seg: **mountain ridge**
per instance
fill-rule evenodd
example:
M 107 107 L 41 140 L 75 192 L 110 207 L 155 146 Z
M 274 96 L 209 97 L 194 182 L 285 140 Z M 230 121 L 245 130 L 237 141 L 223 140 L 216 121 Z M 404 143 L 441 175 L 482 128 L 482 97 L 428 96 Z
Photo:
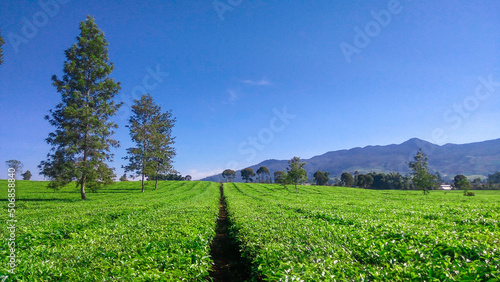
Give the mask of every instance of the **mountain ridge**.
M 431 171 L 439 172 L 446 178 L 452 178 L 459 173 L 469 176 L 486 176 L 500 170 L 500 139 L 489 140 L 464 144 L 457 144 L 449 143 L 442 145 L 437 145 L 427 141 L 416 138 L 412 138 L 400 144 L 376 145 L 331 151 L 303 160 L 306 164 L 305 168 L 309 179 L 318 170 L 330 172 L 332 178 L 346 171 L 352 173 L 356 171 L 361 173 L 376 172 L 397 172 L 405 174 L 410 172 L 407 163 L 412 160 L 420 147 L 429 158 L 429 167 Z M 266 166 L 272 174 L 276 171 L 285 169 L 288 164 L 288 160 L 269 159 L 248 167 L 255 171 L 261 166 Z M 208 177 L 201 179 L 207 181 L 223 181 L 221 174 Z M 238 170 L 234 181 L 241 181 L 240 170 Z

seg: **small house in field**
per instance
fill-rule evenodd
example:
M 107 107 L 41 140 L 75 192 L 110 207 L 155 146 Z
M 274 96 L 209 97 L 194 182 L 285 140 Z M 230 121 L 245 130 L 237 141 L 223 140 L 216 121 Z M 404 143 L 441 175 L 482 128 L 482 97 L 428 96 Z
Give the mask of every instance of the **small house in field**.
M 439 188 L 439 190 L 452 190 L 452 189 L 451 185 L 445 184 L 441 184 Z

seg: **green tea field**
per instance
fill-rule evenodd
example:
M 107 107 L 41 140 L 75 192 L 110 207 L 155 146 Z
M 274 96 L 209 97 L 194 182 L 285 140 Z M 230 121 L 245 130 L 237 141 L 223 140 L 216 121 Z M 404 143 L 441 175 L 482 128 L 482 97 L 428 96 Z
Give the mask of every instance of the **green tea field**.
M 436 191 L 427 196 L 418 191 L 382 191 L 332 187 L 299 186 L 297 194 L 292 186 L 285 190 L 282 186 L 259 184 L 224 184 L 228 204 L 229 216 L 234 223 L 234 231 L 243 248 L 244 254 L 252 259 L 254 265 L 265 280 L 274 281 L 500 281 L 500 193 L 496 191 L 478 191 L 476 197 L 464 197 L 462 191 L 445 192 Z
M 461 191 L 432 191 L 428 197 L 417 191 L 394 191 L 314 186 L 298 186 L 298 191 L 292 186 L 266 184 L 224 183 L 223 188 L 230 236 L 237 244 L 243 259 L 250 264 L 251 280 L 274 281 L 500 281 L 500 191 L 476 191 L 475 197 L 464 197 Z M 96 193 L 89 193 L 87 202 L 80 200 L 78 188 L 73 185 L 56 192 L 46 188 L 46 183 L 33 181 L 16 181 L 16 267 L 14 275 L 8 273 L 9 251 L 8 240 L 1 240 L 1 255 L 0 275 L 8 275 L 11 281 L 210 281 L 214 262 L 211 251 L 216 232 L 220 204 L 219 183 L 191 181 L 161 181 L 156 191 L 152 182 L 147 184 L 146 193 L 141 193 L 139 182 L 118 182 Z M 0 237 L 8 239 L 11 231 L 5 227 L 9 214 L 6 189 L 2 188 L 0 195 L 2 204 Z M 7 188 L 7 181 L 1 180 L 0 185 Z
M 80 201 L 78 189 L 73 185 L 57 192 L 47 189 L 42 182 L 16 181 L 17 203 L 16 258 L 18 265 L 15 271 L 16 275 L 8 277 L 23 281 L 148 281 L 171 280 L 202 281 L 208 274 L 211 264 L 209 245 L 214 235 L 215 222 L 217 218 L 219 198 L 219 187 L 218 183 L 202 182 L 160 182 L 158 190 L 141 193 L 139 182 L 121 182 L 96 193 L 91 193 L 88 201 Z M 2 212 L 0 216 L 2 223 L 0 234 L 4 239 L 8 236 L 4 223 L 7 219 L 6 189 L 2 189 Z M 1 240 L 2 260 L 0 267 L 0 274 L 7 275 L 7 240 Z M 0 185 L 7 188 L 7 181 L 1 181 Z M 151 191 L 155 184 L 148 187 Z

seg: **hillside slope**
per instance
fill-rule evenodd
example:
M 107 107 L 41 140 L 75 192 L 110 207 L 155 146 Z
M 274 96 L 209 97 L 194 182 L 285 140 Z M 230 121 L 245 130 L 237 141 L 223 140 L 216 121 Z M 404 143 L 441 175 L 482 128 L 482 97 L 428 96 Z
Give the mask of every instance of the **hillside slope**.
M 405 174 L 409 172 L 407 162 L 412 160 L 418 149 L 422 148 L 429 158 L 429 166 L 431 170 L 440 172 L 443 176 L 452 178 L 457 174 L 486 176 L 500 170 L 500 139 L 459 145 L 453 144 L 437 145 L 417 138 L 413 138 L 403 143 L 380 146 L 373 146 L 359 147 L 347 150 L 330 151 L 324 154 L 307 159 L 303 159 L 306 163 L 306 170 L 310 179 L 316 170 L 329 171 L 332 177 L 337 176 L 346 171 L 352 173 L 356 171 L 361 173 L 376 172 L 398 172 Z M 267 160 L 250 167 L 255 171 L 261 166 L 265 166 L 272 172 L 285 169 L 287 165 L 287 160 Z M 210 181 L 223 181 L 221 174 L 202 179 Z M 242 181 L 238 170 L 235 181 Z

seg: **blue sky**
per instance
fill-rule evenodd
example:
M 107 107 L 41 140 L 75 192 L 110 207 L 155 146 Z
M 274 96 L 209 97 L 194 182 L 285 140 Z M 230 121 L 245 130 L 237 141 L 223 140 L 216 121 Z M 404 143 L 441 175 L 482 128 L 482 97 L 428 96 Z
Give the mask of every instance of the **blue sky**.
M 471 142 L 500 138 L 500 2 L 496 1 L 270 1 L 223 0 L 219 1 L 90 1 L 46 0 L 40 1 L 9 0 L 0 2 L 0 28 L 4 41 L 4 64 L 0 66 L 0 162 L 18 158 L 39 179 L 37 166 L 51 148 L 43 141 L 53 129 L 43 117 L 61 100 L 51 83 L 51 75 L 61 76 L 65 50 L 69 48 L 79 33 L 79 23 L 89 15 L 93 16 L 109 42 L 109 55 L 116 68 L 111 76 L 121 83 L 122 89 L 117 99 L 126 103 L 115 118 L 119 126 L 114 137 L 121 142 L 121 147 L 114 150 L 116 173 L 121 176 L 126 148 L 132 146 L 126 126 L 131 102 L 146 89 L 164 110 L 170 109 L 177 120 L 173 133 L 176 138 L 175 168 L 184 175 L 189 174 L 197 178 L 219 173 L 226 168 L 243 168 L 267 159 L 289 159 L 294 156 L 307 158 L 330 151 L 361 146 L 401 143 L 414 136 L 438 144 Z M 0 173 L 0 178 L 6 178 L 7 170 L 5 166 Z

